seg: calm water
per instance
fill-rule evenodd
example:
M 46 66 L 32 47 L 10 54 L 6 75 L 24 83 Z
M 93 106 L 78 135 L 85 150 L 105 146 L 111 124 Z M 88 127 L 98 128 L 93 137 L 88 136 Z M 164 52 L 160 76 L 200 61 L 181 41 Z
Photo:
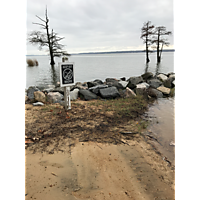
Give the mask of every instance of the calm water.
M 168 159 L 169 160 L 174 164 L 175 164 L 175 146 L 171 146 L 170 143 L 173 142 L 175 143 L 175 98 L 161 98 L 163 99 L 158 99 L 154 104 L 154 105 L 149 108 L 148 115 L 152 117 L 152 123 L 148 126 L 148 130 L 152 132 L 156 137 L 158 140 L 160 144 L 157 143 L 157 147 Z
M 132 53 L 112 54 L 78 55 L 74 55 L 70 56 L 69 61 L 71 62 L 75 62 L 75 82 L 83 82 L 98 79 L 104 80 L 109 77 L 118 78 L 124 77 L 128 78 L 132 76 L 138 76 L 142 74 L 147 71 L 153 72 L 155 74 L 160 72 L 167 73 L 174 71 L 174 52 L 164 52 L 163 55 L 161 64 L 158 67 L 156 64 L 156 54 L 154 53 L 150 54 L 151 61 L 147 66 L 145 63 L 145 53 Z M 40 66 L 30 67 L 26 66 L 26 88 L 33 85 L 45 87 L 47 85 L 51 85 L 56 83 L 59 79 L 59 69 L 58 64 L 61 60 L 61 58 L 56 58 L 55 60 L 56 64 L 53 70 L 49 64 L 49 56 L 26 56 L 26 58 L 34 59 L 34 58 L 38 60 Z
M 75 62 L 75 82 L 83 82 L 98 79 L 104 80 L 109 77 L 112 78 L 119 78 L 124 77 L 128 78 L 132 76 L 138 76 L 148 71 L 156 74 L 160 72 L 165 73 L 174 72 L 174 52 L 164 52 L 163 54 L 162 61 L 160 65 L 156 65 L 156 54 L 154 53 L 150 54 L 151 61 L 147 66 L 145 63 L 145 54 L 143 53 L 112 54 L 79 55 L 72 55 L 69 59 L 70 62 Z M 172 140 L 174 143 L 174 98 L 167 99 L 159 99 L 154 105 L 149 108 L 148 114 L 156 117 L 148 128 L 155 134 L 161 144 L 157 146 L 163 154 L 171 161 L 174 163 L 174 146 L 169 145 Z M 55 60 L 56 64 L 53 70 L 50 65 L 49 66 L 50 61 L 48 56 L 28 56 L 25 58 L 37 59 L 39 63 L 39 66 L 31 67 L 26 66 L 26 88 L 33 85 L 43 87 L 45 88 L 48 85 L 56 84 L 59 80 L 59 71 L 58 62 L 61 62 L 61 58 L 56 58 Z

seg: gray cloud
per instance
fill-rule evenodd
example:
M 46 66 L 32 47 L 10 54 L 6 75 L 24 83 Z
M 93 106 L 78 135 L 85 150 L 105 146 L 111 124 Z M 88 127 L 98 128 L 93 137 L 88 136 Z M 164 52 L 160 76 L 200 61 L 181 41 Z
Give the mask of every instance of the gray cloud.
M 173 31 L 173 0 L 155 0 L 153 1 L 139 0 L 71 0 L 67 1 L 63 0 L 27 0 L 27 32 L 33 30 L 37 30 L 41 27 L 32 24 L 32 22 L 39 22 L 41 21 L 34 16 L 37 15 L 44 18 L 46 4 L 48 8 L 48 14 L 50 21 L 50 28 L 53 28 L 60 36 L 64 36 L 63 44 L 67 45 L 66 50 L 70 53 L 78 52 L 101 51 L 139 49 L 144 49 L 143 44 L 140 38 L 140 30 L 144 22 L 149 20 L 157 26 L 162 25 L 167 27 L 167 30 Z M 27 44 L 27 54 L 39 54 L 37 47 L 33 47 L 29 44 Z M 173 45 L 173 36 L 169 36 L 170 45 Z

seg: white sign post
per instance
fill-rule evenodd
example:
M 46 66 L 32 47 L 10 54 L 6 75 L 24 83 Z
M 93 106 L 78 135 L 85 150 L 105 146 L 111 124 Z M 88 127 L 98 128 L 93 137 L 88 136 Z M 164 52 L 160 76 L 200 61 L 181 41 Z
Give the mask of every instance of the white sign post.
M 72 62 L 61 62 L 63 63 L 59 63 L 60 69 L 60 83 L 61 87 L 64 87 L 64 98 L 65 106 L 65 110 L 67 110 L 71 109 L 70 92 L 70 86 L 74 85 L 75 84 L 74 69 L 74 63 Z

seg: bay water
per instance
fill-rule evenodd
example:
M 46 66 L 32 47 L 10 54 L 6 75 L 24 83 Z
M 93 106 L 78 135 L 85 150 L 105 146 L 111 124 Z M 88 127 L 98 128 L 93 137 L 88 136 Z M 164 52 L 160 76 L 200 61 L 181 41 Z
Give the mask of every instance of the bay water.
M 117 78 L 126 77 L 127 79 L 132 76 L 138 76 L 148 71 L 156 74 L 161 72 L 164 73 L 174 72 L 174 52 L 163 52 L 162 58 L 162 62 L 158 65 L 156 63 L 156 53 L 150 53 L 150 63 L 145 64 L 145 53 L 126 53 L 104 54 L 87 54 L 73 55 L 69 57 L 69 62 L 75 62 L 75 82 L 80 82 L 91 81 L 96 79 L 100 79 L 103 81 L 107 78 Z M 59 69 L 58 62 L 61 62 L 61 58 L 55 58 L 55 65 L 53 69 L 50 65 L 50 61 L 49 56 L 26 56 L 26 59 L 35 59 L 39 62 L 39 66 L 31 67 L 26 66 L 26 88 L 33 85 L 37 86 L 44 87 L 48 85 L 53 85 L 59 82 Z

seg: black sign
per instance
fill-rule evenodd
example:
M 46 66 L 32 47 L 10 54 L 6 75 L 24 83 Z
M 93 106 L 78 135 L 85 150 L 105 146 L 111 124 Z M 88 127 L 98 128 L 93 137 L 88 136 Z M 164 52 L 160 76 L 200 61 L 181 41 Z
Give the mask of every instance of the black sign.
M 74 68 L 73 63 L 68 63 L 70 64 L 61 64 L 61 69 L 60 71 L 61 75 L 60 73 L 61 81 L 60 79 L 61 83 L 61 87 L 63 85 L 73 85 L 74 83 Z

